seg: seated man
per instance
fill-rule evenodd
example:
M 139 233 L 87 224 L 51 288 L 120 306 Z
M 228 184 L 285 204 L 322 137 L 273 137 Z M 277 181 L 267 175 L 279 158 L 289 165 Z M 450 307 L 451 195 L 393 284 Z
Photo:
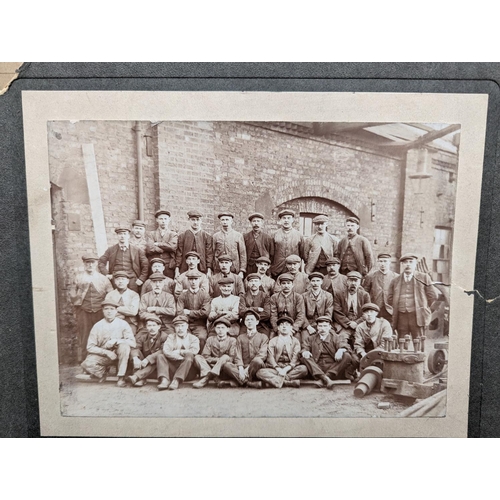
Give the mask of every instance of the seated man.
M 275 388 L 288 387 L 300 387 L 300 379 L 307 377 L 307 368 L 299 364 L 300 342 L 292 335 L 294 320 L 287 316 L 282 316 L 277 320 L 279 335 L 270 340 L 268 347 L 268 351 L 266 367 L 259 370 L 256 375 L 261 381 Z
M 241 319 L 244 319 L 245 312 L 250 308 L 251 308 L 257 311 L 260 317 L 257 329 L 268 336 L 270 332 L 270 325 L 269 321 L 270 317 L 270 298 L 261 288 L 261 284 L 260 275 L 253 273 L 246 276 L 247 286 L 247 290 L 244 298 L 240 297 L 239 308 L 239 315 Z M 241 325 L 240 331 L 245 331 L 245 325 Z
M 191 271 L 197 271 L 200 275 L 200 281 L 199 288 L 208 293 L 209 293 L 210 289 L 210 284 L 207 275 L 202 273 L 199 269 L 200 259 L 200 255 L 194 251 L 190 251 L 186 253 L 185 259 L 188 269 L 184 272 L 176 277 L 175 282 L 175 296 L 178 297 L 182 291 L 189 288 L 189 283 L 187 273 Z
M 234 364 L 229 362 L 224 365 L 223 370 L 228 376 L 232 378 L 241 386 L 246 385 L 247 387 L 258 388 L 262 387 L 261 381 L 255 379 L 255 375 L 260 369 L 265 367 L 265 361 L 267 357 L 268 337 L 262 333 L 258 332 L 257 327 L 260 317 L 258 312 L 252 308 L 247 308 L 243 316 L 245 329 L 236 340 L 236 359 Z
M 221 295 L 212 300 L 208 321 L 210 325 L 209 330 L 209 337 L 214 335 L 215 320 L 223 318 L 230 322 L 230 326 L 229 335 L 235 337 L 239 335 L 239 307 L 240 297 L 232 295 L 234 282 L 233 277 L 229 277 L 225 278 L 222 278 L 219 283 Z
M 367 354 L 371 350 L 383 347 L 384 339 L 392 340 L 393 332 L 390 324 L 386 319 L 377 317 L 379 313 L 380 309 L 375 303 L 367 303 L 362 306 L 363 316 L 364 321 L 357 326 L 355 334 L 354 347 L 355 353 L 361 358 Z
M 325 316 L 332 318 L 333 310 L 333 296 L 328 292 L 322 289 L 322 285 L 324 276 L 321 272 L 314 272 L 309 275 L 311 286 L 310 290 L 302 294 L 304 300 L 305 310 L 305 318 L 303 326 L 302 335 L 300 340 L 302 345 L 304 344 L 306 338 L 316 333 L 317 330 L 316 323 L 318 317 Z
M 208 293 L 200 288 L 200 279 L 202 273 L 196 270 L 191 270 L 185 273 L 189 283 L 189 288 L 182 291 L 178 298 L 177 305 L 177 315 L 183 315 L 188 317 L 190 332 L 198 338 L 200 342 L 200 349 L 202 351 L 208 334 L 207 329 L 207 319 L 210 311 L 211 303 L 211 299 Z
M 319 387 L 325 387 L 332 390 L 334 386 L 332 379 L 339 379 L 343 377 L 346 370 L 351 363 L 351 357 L 349 353 L 350 348 L 347 342 L 347 337 L 345 333 L 337 334 L 332 331 L 331 327 L 332 321 L 330 316 L 323 316 L 318 318 L 316 322 L 318 332 L 314 335 L 309 336 L 305 339 L 301 353 L 302 363 L 306 366 L 309 373 L 318 383 Z
M 163 275 L 159 273 L 155 273 L 149 277 L 153 284 L 153 291 L 147 293 L 143 295 L 140 301 L 139 314 L 140 318 L 143 320 L 150 314 L 155 314 L 160 317 L 162 324 L 162 329 L 166 331 L 169 334 L 174 333 L 174 329 L 172 325 L 172 320 L 176 313 L 176 309 L 175 300 L 172 294 L 168 293 L 163 287 Z
M 117 364 L 118 386 L 125 387 L 126 383 L 124 379 L 126 372 L 130 355 L 131 349 L 136 347 L 136 342 L 129 324 L 125 321 L 117 317 L 118 304 L 106 298 L 102 304 L 104 318 L 96 323 L 93 327 L 90 333 L 87 345 L 87 351 L 88 355 L 81 365 L 85 372 L 89 373 L 93 379 L 94 378 L 101 382 L 105 380 L 108 369 L 112 364 Z
M 287 270 L 287 274 L 291 275 L 293 279 L 294 287 L 294 291 L 297 293 L 302 294 L 307 291 L 310 285 L 308 275 L 305 273 L 300 271 L 301 263 L 302 262 L 301 258 L 297 255 L 292 254 L 285 259 L 286 266 Z M 274 289 L 274 293 L 281 291 L 281 285 L 279 277 L 278 278 Z
M 342 294 L 344 290 L 347 286 L 347 277 L 340 273 L 340 260 L 336 257 L 333 258 L 326 261 L 327 270 L 327 274 L 324 278 L 322 288 L 332 294 L 333 297 L 338 294 Z
M 163 347 L 163 353 L 160 353 L 157 358 L 158 374 L 159 381 L 158 390 L 175 390 L 187 379 L 192 379 L 195 375 L 194 370 L 192 370 L 195 357 L 199 352 L 200 348 L 198 338 L 190 333 L 188 329 L 188 317 L 181 315 L 174 318 L 173 322 L 175 329 L 175 334 L 169 335 Z
M 303 297 L 299 293 L 295 293 L 293 277 L 289 274 L 285 273 L 280 276 L 278 280 L 280 282 L 282 290 L 272 296 L 270 301 L 271 311 L 271 315 L 270 320 L 272 329 L 271 334 L 271 338 L 276 336 L 278 329 L 278 319 L 282 316 L 286 316 L 292 318 L 293 322 L 293 335 L 299 337 L 305 318 L 305 309 Z
M 136 334 L 137 330 L 138 320 L 137 315 L 139 311 L 140 297 L 138 293 L 128 288 L 129 280 L 125 271 L 116 271 L 113 276 L 116 289 L 109 292 L 106 296 L 106 300 L 110 300 L 118 304 L 117 317 L 126 321 L 130 326 L 134 335 Z
M 151 259 L 150 263 L 151 269 L 151 274 L 159 273 L 164 275 L 163 286 L 166 292 L 173 294 L 175 287 L 175 281 L 171 278 L 165 275 L 164 274 L 165 266 L 165 262 L 160 258 L 156 257 L 156 258 Z M 141 289 L 141 297 L 146 293 L 153 290 L 152 281 L 148 278 L 143 285 Z
M 218 257 L 218 263 L 220 271 L 212 275 L 210 282 L 210 295 L 214 298 L 220 296 L 221 293 L 219 284 L 221 279 L 230 278 L 232 279 L 234 284 L 233 293 L 236 296 L 244 296 L 245 290 L 242 278 L 237 274 L 231 272 L 231 267 L 233 262 L 231 256 L 224 254 Z
M 270 296 L 272 295 L 274 290 L 275 284 L 275 280 L 273 279 L 267 274 L 271 264 L 271 260 L 267 257 L 263 256 L 256 259 L 255 264 L 257 268 L 257 273 L 260 277 L 261 281 L 261 289 L 265 292 Z
M 220 317 L 214 321 L 216 335 L 208 338 L 202 353 L 202 355 L 195 355 L 195 362 L 200 372 L 200 380 L 193 384 L 193 388 L 201 388 L 206 386 L 212 378 L 214 379 L 218 387 L 223 387 L 227 385 L 224 381 L 220 380 L 221 373 L 223 368 L 226 363 L 234 363 L 236 356 L 236 340 L 228 335 L 229 329 L 231 325 L 230 321 L 224 317 Z
M 132 349 L 131 353 L 134 369 L 134 375 L 126 377 L 128 382 L 137 387 L 141 387 L 145 385 L 147 377 L 155 372 L 157 367 L 156 361 L 157 357 L 161 352 L 168 335 L 165 331 L 160 331 L 161 324 L 161 320 L 156 314 L 149 314 L 145 319 L 145 325 L 146 329 L 139 332 L 136 339 L 136 347 Z

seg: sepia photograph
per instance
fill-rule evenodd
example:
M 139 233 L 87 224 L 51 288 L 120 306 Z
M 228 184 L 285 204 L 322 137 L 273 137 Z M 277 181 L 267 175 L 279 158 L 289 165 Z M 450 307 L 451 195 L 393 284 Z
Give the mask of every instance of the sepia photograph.
M 55 318 L 52 343 L 56 346 L 58 411 L 65 420 L 89 417 L 100 419 L 282 419 L 445 419 L 448 414 L 448 387 L 458 383 L 448 371 L 450 352 L 461 344 L 450 325 L 458 311 L 451 296 L 455 278 L 457 187 L 461 181 L 461 141 L 463 124 L 459 121 L 387 120 L 383 112 L 377 121 L 371 115 L 364 121 L 276 119 L 116 119 L 47 119 L 45 126 L 50 204 L 51 262 L 36 262 L 53 268 Z

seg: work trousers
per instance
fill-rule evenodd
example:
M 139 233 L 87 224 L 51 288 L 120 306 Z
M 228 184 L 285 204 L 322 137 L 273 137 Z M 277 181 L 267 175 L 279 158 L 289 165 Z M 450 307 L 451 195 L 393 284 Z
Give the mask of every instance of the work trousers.
M 189 324 L 189 328 L 192 334 L 196 336 L 199 339 L 200 343 L 200 352 L 202 352 L 208 336 L 208 332 L 206 326 L 207 325 L 193 323 L 195 324 Z
M 290 381 L 305 378 L 308 372 L 306 367 L 303 365 L 298 365 L 289 371 L 285 377 L 281 376 L 276 369 L 272 368 L 263 368 L 258 371 L 256 375 L 258 379 L 276 388 L 281 388 L 283 385 L 285 380 Z
M 222 371 L 231 378 L 235 380 L 239 385 L 244 385 L 247 381 L 251 382 L 255 380 L 256 373 L 261 369 L 265 368 L 265 362 L 260 358 L 254 358 L 248 366 L 248 379 L 242 382 L 239 376 L 239 368 L 234 364 L 229 362 L 224 365 Z
M 129 345 L 124 343 L 122 344 L 118 344 L 113 350 L 117 356 L 117 360 L 110 360 L 107 356 L 99 354 L 88 354 L 83 363 L 81 363 L 82 368 L 88 373 L 98 378 L 102 378 L 106 373 L 109 367 L 116 364 L 117 366 L 117 376 L 122 377 L 126 375 L 127 368 L 131 349 Z
M 93 326 L 104 317 L 101 309 L 95 312 L 87 312 L 77 306 L 76 311 L 76 315 L 78 327 L 78 362 L 82 362 L 85 358 L 87 353 L 86 350 L 88 340 L 90 332 Z
M 230 355 L 224 354 L 216 362 L 212 364 L 207 361 L 202 355 L 195 355 L 194 361 L 200 372 L 200 377 L 205 377 L 210 373 L 217 377 L 221 376 L 222 369 L 226 363 L 231 363 L 232 361 Z
M 194 353 L 186 353 L 183 360 L 176 360 L 168 359 L 161 351 L 156 359 L 156 366 L 158 378 L 164 377 L 169 381 L 173 379 L 177 379 L 182 382 L 188 379 L 193 379 L 195 375 L 193 368 L 195 357 Z
M 416 312 L 399 312 L 398 315 L 397 325 L 393 326 L 397 330 L 398 338 L 404 338 L 404 335 L 411 334 L 412 338 L 414 339 L 423 335 L 425 335 L 425 328 L 418 326 L 416 320 Z
M 378 317 L 386 319 L 390 324 L 392 324 L 393 316 L 387 310 L 385 306 L 382 306 L 378 315 Z
M 330 363 L 319 364 L 311 357 L 307 359 L 303 358 L 300 361 L 306 366 L 309 373 L 315 380 L 325 375 L 332 379 L 339 379 L 343 377 L 345 372 L 350 366 L 352 362 L 351 356 L 348 352 L 344 352 L 341 360 L 339 362 L 334 360 Z

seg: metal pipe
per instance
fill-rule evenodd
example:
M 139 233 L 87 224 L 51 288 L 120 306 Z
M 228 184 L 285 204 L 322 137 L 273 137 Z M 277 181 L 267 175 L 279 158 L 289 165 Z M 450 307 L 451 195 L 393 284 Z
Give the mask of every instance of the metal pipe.
M 411 336 L 409 335 L 405 335 L 404 340 L 404 346 L 405 350 L 409 350 L 409 346 L 411 338 Z
M 138 205 L 138 217 L 140 220 L 144 220 L 144 196 L 143 177 L 142 154 L 142 140 L 140 128 L 140 122 L 136 122 L 134 130 L 136 135 L 137 168 L 138 192 L 138 197 L 137 201 Z
M 425 344 L 426 336 L 421 336 L 420 339 L 420 348 L 422 352 L 425 352 Z
M 421 339 L 417 338 L 413 340 L 414 348 L 414 352 L 419 352 L 420 348 L 420 340 Z
M 404 338 L 400 338 L 402 339 L 399 339 L 399 347 L 401 354 L 404 350 L 404 346 L 405 342 Z

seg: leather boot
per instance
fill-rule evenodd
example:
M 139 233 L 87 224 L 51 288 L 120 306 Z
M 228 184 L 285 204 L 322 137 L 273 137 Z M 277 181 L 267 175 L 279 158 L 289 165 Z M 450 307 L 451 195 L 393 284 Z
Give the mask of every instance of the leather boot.
M 334 383 L 328 376 L 324 375 L 326 376 L 322 376 L 321 379 L 324 383 L 327 389 L 332 390 L 334 390 L 333 389 L 335 385 Z
M 208 375 L 204 377 L 203 377 L 198 381 L 194 383 L 193 383 L 192 387 L 196 389 L 206 387 L 204 386 L 208 385 L 210 379 Z
M 157 389 L 160 391 L 168 389 L 170 384 L 169 380 L 165 377 L 161 377 L 162 381 L 161 379 L 160 384 L 158 384 Z
M 285 380 L 284 382 L 284 386 L 286 387 L 290 387 L 299 388 L 300 386 L 300 380 Z

